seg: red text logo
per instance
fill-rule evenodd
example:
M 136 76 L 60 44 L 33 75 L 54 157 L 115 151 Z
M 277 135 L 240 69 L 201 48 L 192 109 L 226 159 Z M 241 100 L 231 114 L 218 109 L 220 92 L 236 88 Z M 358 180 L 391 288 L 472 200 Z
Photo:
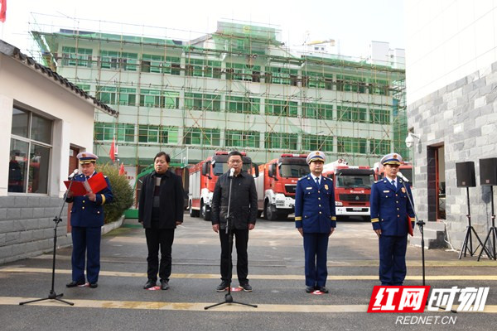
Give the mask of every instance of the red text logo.
M 368 309 L 368 313 L 423 313 L 425 308 L 430 288 L 430 286 L 374 286 L 373 293 L 372 293 Z

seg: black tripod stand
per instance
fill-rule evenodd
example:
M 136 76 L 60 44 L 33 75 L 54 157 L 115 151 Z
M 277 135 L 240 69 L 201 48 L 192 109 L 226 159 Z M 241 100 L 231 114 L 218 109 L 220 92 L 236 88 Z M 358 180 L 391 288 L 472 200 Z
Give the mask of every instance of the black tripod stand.
M 491 192 L 491 209 L 492 215 L 491 219 L 492 221 L 492 225 L 482 246 L 486 248 L 487 241 L 488 241 L 491 248 L 488 249 L 487 252 L 489 259 L 493 259 L 496 260 L 497 258 L 496 250 L 497 232 L 495 226 L 495 218 L 494 205 L 493 186 L 490 186 Z M 483 253 L 483 249 L 482 249 L 478 257 L 478 261 L 479 261 Z
M 19 305 L 23 305 L 31 303 L 43 301 L 48 300 L 56 300 L 72 306 L 74 305 L 74 303 L 61 299 L 63 295 L 62 293 L 58 294 L 57 295 L 54 289 L 55 275 L 56 258 L 57 238 L 57 230 L 58 224 L 62 221 L 61 217 L 66 201 L 67 195 L 71 188 L 73 182 L 73 178 L 71 176 L 70 181 L 68 188 L 65 193 L 63 199 L 63 203 L 59 215 L 54 218 L 53 220 L 55 224 L 54 227 L 54 234 L 53 243 L 54 241 L 53 250 L 53 255 L 52 274 L 51 289 L 49 293 L 48 297 L 44 298 L 27 301 L 18 303 Z
M 228 207 L 226 219 L 227 221 L 226 233 L 228 234 L 229 240 L 230 258 L 231 270 L 233 268 L 231 261 L 232 252 L 233 248 L 233 239 L 232 222 L 232 218 L 230 214 L 230 203 L 231 201 L 232 179 L 234 171 L 233 167 L 230 171 L 230 182 L 228 198 Z M 247 304 L 249 303 L 244 303 L 233 300 L 231 293 L 231 284 L 232 274 L 229 278 L 229 283 L 228 292 L 225 296 L 225 300 L 216 304 L 204 307 L 204 311 L 205 310 L 224 304 L 231 304 L 233 303 L 252 307 L 257 308 L 257 305 Z
M 471 257 L 477 252 L 478 247 L 482 246 L 482 251 L 480 254 L 484 251 L 486 252 L 487 256 L 490 256 L 489 252 L 483 244 L 481 240 L 471 224 L 470 202 L 469 193 L 469 187 L 466 187 L 467 195 L 467 200 L 468 212 L 467 216 L 468 220 L 468 224 L 466 233 L 464 241 L 462 245 L 460 254 L 458 255 L 460 260 L 463 254 L 465 258 L 468 250 Z M 473 251 L 472 233 L 475 236 L 479 243 L 479 245 Z

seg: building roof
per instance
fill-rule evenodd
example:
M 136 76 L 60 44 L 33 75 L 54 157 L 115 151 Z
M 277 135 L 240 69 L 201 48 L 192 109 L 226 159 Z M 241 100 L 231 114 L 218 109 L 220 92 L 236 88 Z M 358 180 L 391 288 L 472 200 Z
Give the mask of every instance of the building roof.
M 112 108 L 98 100 L 68 80 L 49 68 L 37 62 L 32 58 L 22 53 L 20 49 L 0 39 L 0 54 L 10 57 L 27 66 L 28 67 L 32 67 L 44 75 L 57 81 L 67 89 L 81 98 L 85 99 L 93 103 L 95 107 L 114 117 L 118 117 L 118 112 Z

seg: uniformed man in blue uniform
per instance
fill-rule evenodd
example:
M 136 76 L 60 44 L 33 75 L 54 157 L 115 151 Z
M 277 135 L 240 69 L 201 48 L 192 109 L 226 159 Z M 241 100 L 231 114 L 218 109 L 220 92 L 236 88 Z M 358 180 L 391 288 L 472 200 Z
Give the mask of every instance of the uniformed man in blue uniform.
M 398 177 L 399 167 L 402 162 L 402 157 L 396 153 L 391 153 L 383 157 L 380 162 L 384 167 L 385 177 L 373 184 L 371 191 L 370 204 L 370 210 L 372 226 L 379 238 L 379 250 L 380 260 L 379 277 L 382 285 L 402 285 L 406 275 L 406 264 L 405 259 L 407 244 L 407 236 L 409 229 L 409 223 L 414 217 L 414 211 L 409 201 L 408 195 L 412 199 L 412 194 L 409 184 Z M 410 228 L 414 227 L 413 221 Z
M 307 158 L 311 173 L 299 179 L 296 188 L 295 215 L 296 227 L 303 237 L 305 257 L 305 270 L 306 292 L 311 293 L 315 291 L 319 291 L 323 293 L 328 293 L 326 286 L 327 274 L 327 253 L 329 237 L 334 231 L 336 223 L 335 200 L 333 182 L 330 178 L 323 177 L 322 174 L 325 157 L 324 152 L 316 151 L 310 153 Z
M 98 192 L 90 192 L 83 196 L 72 196 L 71 192 L 68 193 L 67 202 L 73 202 L 71 213 L 72 239 L 73 244 L 72 259 L 72 281 L 65 286 L 70 287 L 82 286 L 86 284 L 84 271 L 85 267 L 85 252 L 87 256 L 86 271 L 86 276 L 90 288 L 94 288 L 98 287 L 98 279 L 100 268 L 100 253 L 101 227 L 104 223 L 104 215 L 103 204 L 112 202 L 113 196 L 109 180 L 105 177 L 107 187 Z M 73 180 L 83 182 L 89 179 L 96 174 L 95 167 L 97 156 L 88 152 L 82 152 L 77 155 L 81 166 L 82 174 L 76 175 Z

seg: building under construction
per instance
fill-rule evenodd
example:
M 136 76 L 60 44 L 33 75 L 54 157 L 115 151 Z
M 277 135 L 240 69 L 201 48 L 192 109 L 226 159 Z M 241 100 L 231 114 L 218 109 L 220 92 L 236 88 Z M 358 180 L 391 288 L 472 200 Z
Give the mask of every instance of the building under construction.
M 319 52 L 308 53 L 293 51 L 281 42 L 277 28 L 231 22 L 219 22 L 216 31 L 190 40 L 179 40 L 121 33 L 109 33 L 59 28 L 56 33 L 39 30 L 31 31 L 45 64 L 119 112 L 118 119 L 99 112 L 95 119 L 95 152 L 104 159 L 108 158 L 111 142 L 115 138 L 119 159 L 128 167 L 135 167 L 139 173 L 143 166 L 151 164 L 155 154 L 160 150 L 171 153 L 173 163 L 184 165 L 197 163 L 218 150 L 238 149 L 247 152 L 256 163 L 266 162 L 283 153 L 304 153 L 314 150 L 324 151 L 330 160 L 345 158 L 352 164 L 371 165 L 382 155 L 394 150 L 405 155 L 407 151 L 404 143 L 407 133 L 405 98 L 405 69 L 390 59 L 380 64 L 368 59 L 360 60 Z

